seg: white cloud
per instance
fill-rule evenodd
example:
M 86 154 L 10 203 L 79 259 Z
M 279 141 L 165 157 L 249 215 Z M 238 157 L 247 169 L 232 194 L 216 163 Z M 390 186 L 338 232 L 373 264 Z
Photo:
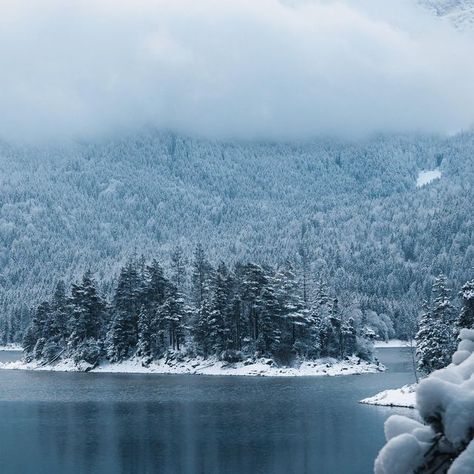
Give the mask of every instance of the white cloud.
M 471 58 L 474 44 L 472 35 L 456 31 L 408 1 L 381 2 L 377 0 L 344 1 L 213 0 L 17 0 L 0 4 L 0 135 L 6 138 L 46 138 L 88 135 L 150 124 L 182 132 L 207 136 L 281 138 L 285 139 L 310 137 L 320 134 L 362 134 L 377 131 L 399 131 L 414 130 L 448 132 L 470 127 L 474 120 L 474 65 Z

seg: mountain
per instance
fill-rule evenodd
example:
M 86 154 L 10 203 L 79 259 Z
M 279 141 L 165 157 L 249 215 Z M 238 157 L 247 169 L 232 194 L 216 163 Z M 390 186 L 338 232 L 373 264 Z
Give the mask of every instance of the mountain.
M 79 142 L 50 146 L 22 146 L 0 143 L 0 298 L 4 340 L 18 337 L 33 305 L 50 292 L 57 280 L 74 281 L 89 267 L 103 283 L 102 290 L 110 294 L 119 266 L 133 255 L 160 258 L 166 265 L 172 248 L 179 242 L 189 257 L 198 241 L 204 245 L 212 262 L 250 260 L 278 264 L 289 258 L 297 263 L 303 247 L 310 255 L 312 277 L 325 279 L 333 289 L 364 309 L 391 316 L 398 332 L 403 318 L 416 316 L 421 300 L 428 296 L 434 276 L 443 271 L 455 289 L 471 278 L 474 263 L 473 202 L 473 166 L 474 134 L 462 134 L 447 138 L 432 136 L 380 136 L 358 142 L 323 140 L 301 143 L 219 142 L 148 131 L 120 138 L 84 143 Z M 417 188 L 417 180 L 422 170 L 438 170 L 441 178 Z
M 474 25 L 474 0 L 419 0 L 420 4 L 429 9 L 437 16 L 451 22 L 452 24 L 461 29 L 471 29 Z

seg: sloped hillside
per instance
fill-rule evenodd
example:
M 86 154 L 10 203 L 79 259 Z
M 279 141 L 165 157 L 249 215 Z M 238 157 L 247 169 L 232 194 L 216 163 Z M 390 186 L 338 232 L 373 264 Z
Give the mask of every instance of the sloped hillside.
M 21 324 L 10 319 L 28 319 L 27 308 L 46 294 L 60 277 L 68 283 L 90 267 L 105 284 L 103 291 L 110 291 L 118 266 L 132 254 L 161 257 L 166 265 L 170 251 L 178 242 L 189 255 L 198 241 L 202 243 L 215 263 L 221 258 L 233 261 L 249 259 L 276 264 L 289 257 L 297 263 L 302 248 L 310 255 L 312 277 L 326 279 L 329 285 L 361 308 L 389 315 L 396 322 L 414 315 L 429 290 L 434 275 L 444 271 L 455 288 L 471 277 L 474 259 L 473 211 L 473 165 L 474 137 L 470 133 L 445 139 L 429 136 L 405 136 L 379 137 L 356 143 L 327 140 L 295 144 L 281 144 L 208 141 L 152 132 L 94 143 L 76 143 L 45 147 L 22 147 L 3 143 L 0 147 L 0 291 L 4 339 L 16 337 Z M 419 171 L 440 168 L 443 177 L 423 187 L 415 187 Z

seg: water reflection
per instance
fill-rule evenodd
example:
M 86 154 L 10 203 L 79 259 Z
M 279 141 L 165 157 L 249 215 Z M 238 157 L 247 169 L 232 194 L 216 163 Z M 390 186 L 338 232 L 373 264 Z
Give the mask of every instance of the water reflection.
M 389 386 L 396 386 L 410 381 L 410 374 L 405 372 L 357 377 L 260 379 L 255 378 L 167 376 L 132 376 L 128 375 L 25 373 L 0 371 L 0 472 L 7 474 L 67 474 L 229 473 L 371 473 L 373 458 L 383 442 L 383 422 L 389 410 L 359 405 L 356 400 Z M 2 392 L 4 382 L 8 383 L 8 389 Z

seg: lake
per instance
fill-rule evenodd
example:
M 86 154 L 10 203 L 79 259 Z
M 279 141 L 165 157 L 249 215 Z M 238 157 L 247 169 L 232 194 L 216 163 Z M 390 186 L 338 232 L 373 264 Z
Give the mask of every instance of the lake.
M 387 388 L 395 388 L 413 381 L 409 349 L 386 348 L 378 350 L 378 358 L 390 368 L 386 373 L 333 377 L 281 377 L 275 378 L 216 376 L 71 373 L 36 372 L 0 370 L 0 474 L 119 474 L 178 473 L 227 474 L 370 473 L 377 453 L 384 443 L 383 422 L 392 413 L 406 413 L 408 410 L 362 405 L 357 401 Z M 0 362 L 18 357 L 18 353 L 0 351 Z

